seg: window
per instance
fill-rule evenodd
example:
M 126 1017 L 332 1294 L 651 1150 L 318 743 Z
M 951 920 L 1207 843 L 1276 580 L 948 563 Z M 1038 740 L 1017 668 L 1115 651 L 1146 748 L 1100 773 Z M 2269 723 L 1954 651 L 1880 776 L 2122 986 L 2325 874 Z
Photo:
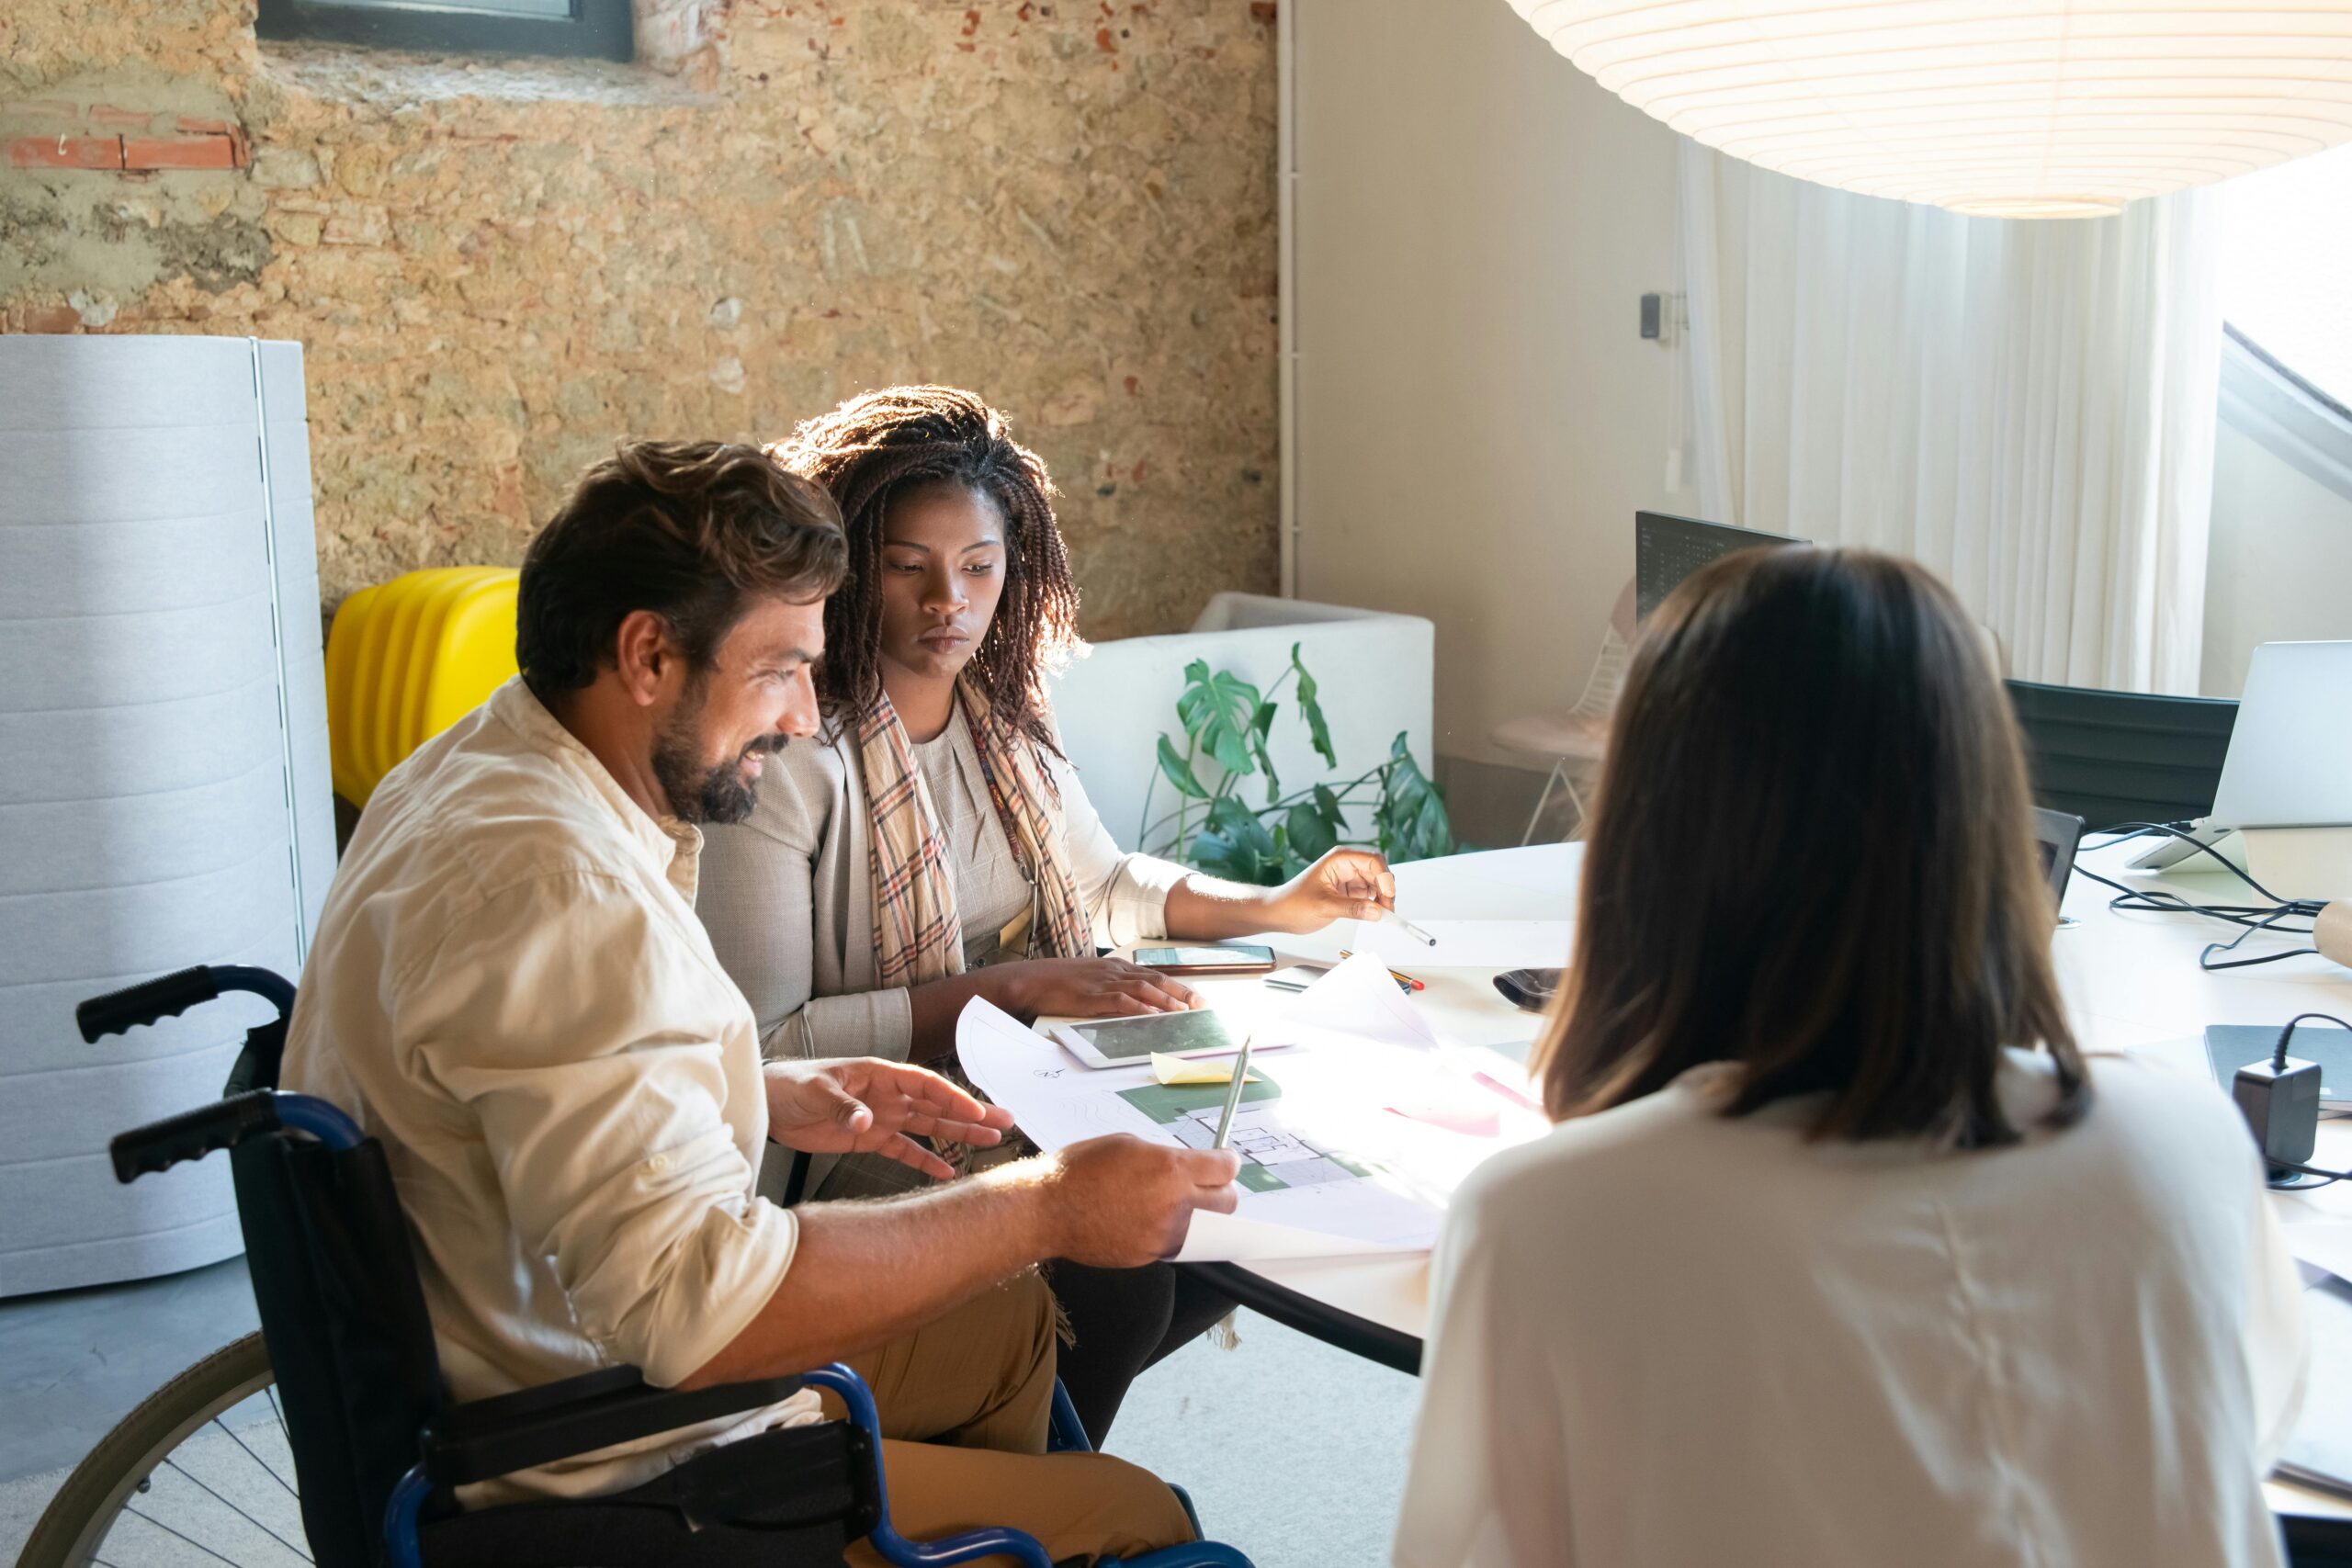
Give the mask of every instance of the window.
M 2347 264 L 2352 264 L 2352 144 L 2230 181 L 2226 187 L 2222 278 L 2223 314 L 2233 334 L 2341 419 L 2352 415 L 2352 287 L 2346 287 Z
M 631 0 L 259 0 L 256 28 L 261 38 L 326 40 L 438 52 L 588 55 L 625 61 L 632 55 Z

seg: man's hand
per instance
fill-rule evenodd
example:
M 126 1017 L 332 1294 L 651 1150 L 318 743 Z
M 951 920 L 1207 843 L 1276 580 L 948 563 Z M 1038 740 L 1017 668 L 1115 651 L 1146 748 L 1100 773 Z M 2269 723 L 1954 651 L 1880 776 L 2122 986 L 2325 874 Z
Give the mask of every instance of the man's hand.
M 1233 1183 L 1241 1163 L 1233 1151 L 1177 1148 L 1119 1134 L 1086 1140 L 1041 1157 L 1047 1214 L 1047 1255 L 1101 1268 L 1134 1268 L 1174 1255 L 1181 1248 L 1194 1210 L 1233 1213 L 1238 1199 Z
M 1202 998 L 1188 987 L 1163 973 L 1115 958 L 1066 957 L 996 964 L 984 971 L 982 990 L 993 1002 L 1028 1021 L 1041 1016 L 1101 1018 L 1194 1010 L 1205 1005 Z
M 1013 1121 L 1011 1111 L 984 1103 L 935 1073 L 917 1066 L 873 1058 L 775 1061 L 764 1066 L 771 1139 L 808 1153 L 877 1153 L 942 1179 L 954 1176 L 953 1168 L 911 1139 L 918 1134 L 982 1147 L 996 1145 Z
M 1385 859 L 1374 851 L 1343 847 L 1330 850 L 1289 883 L 1268 893 L 1264 907 L 1264 930 L 1303 934 L 1317 931 L 1342 919 L 1374 920 L 1395 907 L 1396 881 Z

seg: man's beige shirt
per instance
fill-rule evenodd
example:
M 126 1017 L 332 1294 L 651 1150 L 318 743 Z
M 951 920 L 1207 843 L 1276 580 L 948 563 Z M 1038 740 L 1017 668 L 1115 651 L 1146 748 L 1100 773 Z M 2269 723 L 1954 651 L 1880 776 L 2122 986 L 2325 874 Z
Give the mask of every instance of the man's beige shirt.
M 408 1218 L 443 1367 L 456 1400 L 478 1399 L 617 1364 L 634 1364 L 660 1386 L 680 1382 L 732 1340 L 775 1292 L 794 1256 L 797 1222 L 752 1190 L 768 1121 L 753 1014 L 715 958 L 693 908 L 701 835 L 691 826 L 648 816 L 517 680 L 393 771 L 372 797 L 334 880 L 299 989 L 282 1084 L 337 1102 L 383 1144 Z M 484 1490 L 485 1500 L 531 1494 L 588 1495 L 636 1484 L 708 1445 L 819 1414 L 813 1392 L 779 1404 L 528 1472 Z

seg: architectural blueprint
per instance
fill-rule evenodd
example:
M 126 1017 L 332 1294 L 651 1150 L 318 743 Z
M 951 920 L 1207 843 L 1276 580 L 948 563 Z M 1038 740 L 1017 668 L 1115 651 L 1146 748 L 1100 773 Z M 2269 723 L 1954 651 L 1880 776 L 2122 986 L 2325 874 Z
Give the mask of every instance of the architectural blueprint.
M 1196 1214 L 1181 1258 L 1201 1261 L 1419 1250 L 1432 1245 L 1453 1189 L 1473 1166 L 1505 1145 L 1541 1133 L 1545 1123 L 1522 1102 L 1464 1071 L 1420 1025 L 1379 965 L 1363 958 L 1340 966 L 1298 998 L 1293 1027 L 1259 1045 L 1228 1144 L 1240 1156 L 1238 1226 L 1214 1213 Z M 1012 1112 L 1031 1139 L 1048 1149 L 1117 1131 L 1189 1147 L 1212 1147 L 1227 1086 L 1160 1084 L 1146 1064 L 1090 1071 L 1048 1039 L 979 999 L 958 1021 L 958 1055 L 974 1086 Z

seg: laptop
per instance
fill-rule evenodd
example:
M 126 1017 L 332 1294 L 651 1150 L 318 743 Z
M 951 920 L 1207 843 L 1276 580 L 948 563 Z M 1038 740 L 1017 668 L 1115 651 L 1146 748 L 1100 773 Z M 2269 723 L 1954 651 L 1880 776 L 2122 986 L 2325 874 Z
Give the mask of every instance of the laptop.
M 2041 866 L 2056 903 L 2061 905 L 2071 878 L 2085 823 L 2080 816 L 2036 807 L 2033 810 L 2035 836 Z
M 2266 643 L 2255 649 L 2211 816 L 2190 826 L 2191 839 L 2169 839 L 2129 863 L 2133 869 L 2161 870 L 2197 853 L 2194 844 L 2216 844 L 2234 829 L 2352 828 L 2352 641 Z
M 2352 827 L 2352 641 L 2267 643 L 2255 649 L 2210 822 L 2233 829 Z

